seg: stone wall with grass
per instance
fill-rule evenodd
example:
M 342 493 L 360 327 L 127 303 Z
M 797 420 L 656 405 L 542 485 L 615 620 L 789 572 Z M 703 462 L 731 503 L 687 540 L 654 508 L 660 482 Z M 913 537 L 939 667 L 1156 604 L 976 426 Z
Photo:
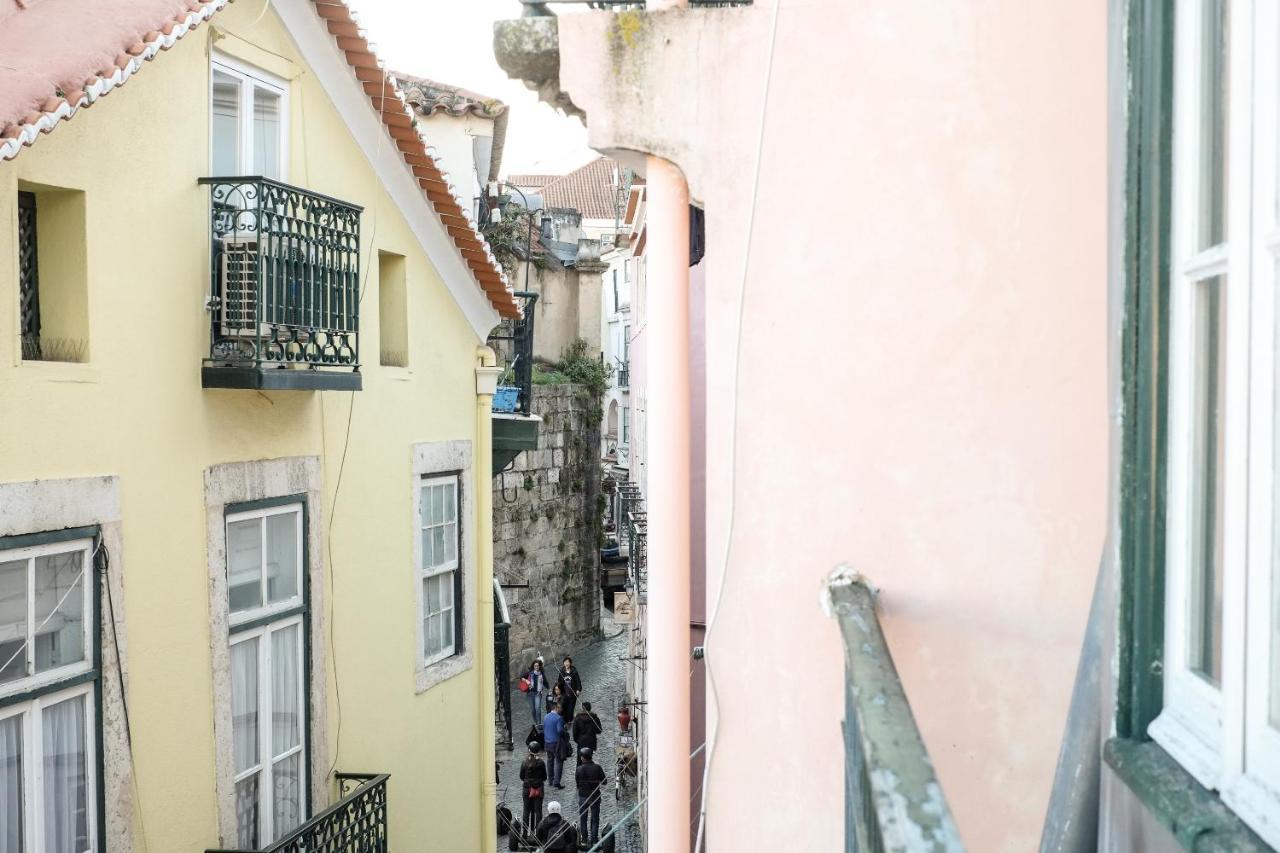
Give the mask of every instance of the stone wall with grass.
M 512 674 L 522 670 L 536 654 L 542 654 L 553 669 L 554 661 L 590 640 L 599 628 L 600 592 L 598 578 L 600 527 L 603 502 L 598 442 L 602 395 L 583 383 L 535 384 L 531 409 L 542 419 L 538 450 L 522 452 L 508 470 L 494 474 L 494 569 L 511 611 L 510 650 Z

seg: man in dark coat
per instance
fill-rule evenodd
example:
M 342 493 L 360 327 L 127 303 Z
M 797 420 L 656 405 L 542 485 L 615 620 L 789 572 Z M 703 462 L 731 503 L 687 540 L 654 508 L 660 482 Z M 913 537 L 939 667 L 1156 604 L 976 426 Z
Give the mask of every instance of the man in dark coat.
M 584 702 L 582 709 L 575 716 L 572 721 L 571 728 L 572 737 L 580 753 L 584 747 L 595 751 L 598 747 L 597 737 L 603 730 L 599 717 L 592 712 L 591 702 Z
M 562 818 L 560 802 L 552 801 L 547 806 L 548 814 L 539 824 L 536 830 L 536 838 L 546 853 L 576 853 L 578 849 L 578 834 L 573 824 Z
M 594 845 L 599 839 L 601 799 L 601 789 L 607 780 L 603 770 L 593 759 L 593 749 L 585 747 L 579 750 L 580 762 L 575 774 L 578 795 L 579 813 L 579 832 L 582 837 L 589 838 L 589 844 Z

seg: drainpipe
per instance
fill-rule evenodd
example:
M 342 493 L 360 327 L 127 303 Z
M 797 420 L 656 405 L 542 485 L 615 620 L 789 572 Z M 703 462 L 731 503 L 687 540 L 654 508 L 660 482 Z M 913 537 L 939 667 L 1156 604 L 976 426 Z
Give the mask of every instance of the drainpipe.
M 497 786 L 494 775 L 496 760 L 494 720 L 496 716 L 495 695 L 494 627 L 492 497 L 492 402 L 501 370 L 493 350 L 485 345 L 477 348 L 476 385 L 476 439 L 473 465 L 476 515 L 476 570 L 475 587 L 477 595 L 476 643 L 476 667 L 479 678 L 481 803 L 480 849 L 486 853 L 497 853 L 496 811 L 497 807 Z
M 648 571 L 647 644 L 649 675 L 646 700 L 660 697 L 660 713 L 645 714 L 648 760 L 648 850 L 673 851 L 689 850 L 690 786 L 690 468 L 689 277 L 689 189 L 678 167 L 662 158 L 647 157 L 649 249 L 646 320 L 649 334 L 647 396 L 648 462 Z M 670 2 L 651 2 L 650 9 L 683 5 Z

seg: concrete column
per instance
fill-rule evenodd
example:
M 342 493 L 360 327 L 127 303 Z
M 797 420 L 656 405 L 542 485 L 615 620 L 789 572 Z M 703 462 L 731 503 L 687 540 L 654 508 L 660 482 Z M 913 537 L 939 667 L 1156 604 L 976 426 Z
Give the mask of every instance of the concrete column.
M 476 386 L 476 436 L 474 461 L 476 522 L 476 571 L 477 609 L 476 664 L 480 694 L 481 825 L 480 831 L 482 853 L 497 853 L 496 807 L 497 803 L 495 728 L 494 721 L 496 716 L 494 679 L 495 675 L 494 637 L 492 466 L 492 400 L 501 370 L 496 364 L 496 356 L 490 348 L 482 346 L 477 349 Z
M 647 700 L 660 699 L 660 713 L 645 713 L 648 758 L 648 847 L 656 851 L 689 850 L 690 790 L 689 762 L 690 660 L 689 635 L 690 605 L 690 422 L 688 228 L 689 189 L 679 168 L 664 159 L 648 157 L 646 175 L 648 186 L 648 264 L 647 268 L 648 378 L 648 596 L 647 615 L 648 669 Z

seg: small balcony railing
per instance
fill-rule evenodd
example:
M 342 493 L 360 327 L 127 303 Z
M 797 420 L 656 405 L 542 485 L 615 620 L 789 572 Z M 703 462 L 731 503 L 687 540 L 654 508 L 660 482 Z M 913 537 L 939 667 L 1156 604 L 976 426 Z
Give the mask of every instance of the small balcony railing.
M 336 778 L 341 796 L 339 800 L 276 842 L 260 850 L 239 850 L 209 849 L 205 853 L 388 853 L 387 818 L 387 790 L 388 774 L 336 773 Z
M 874 591 L 860 576 L 833 583 L 829 590 L 844 639 L 846 675 L 845 684 L 846 809 L 845 853 L 963 853 L 964 849 L 892 659 L 878 619 Z
M 622 362 L 619 367 L 616 374 L 617 387 L 620 389 L 628 389 L 630 375 L 629 366 L 629 362 Z
M 359 354 L 360 224 L 362 207 L 263 177 L 201 178 L 210 188 L 211 273 L 208 306 L 210 314 L 210 348 L 201 374 L 205 388 L 246 388 L 264 390 L 358 390 L 361 386 Z

